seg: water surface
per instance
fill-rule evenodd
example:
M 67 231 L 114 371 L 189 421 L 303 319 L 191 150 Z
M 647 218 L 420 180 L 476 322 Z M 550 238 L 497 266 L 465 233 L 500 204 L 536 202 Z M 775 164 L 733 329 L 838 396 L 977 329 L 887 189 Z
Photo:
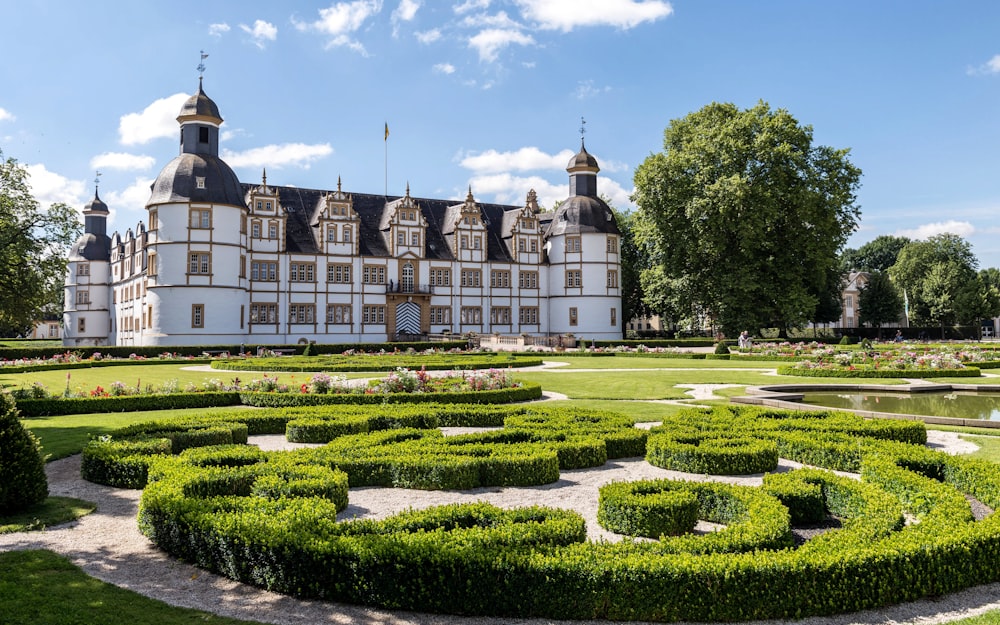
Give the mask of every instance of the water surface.
M 841 391 L 843 392 L 805 392 L 802 403 L 831 408 L 875 411 L 897 414 L 907 414 L 996 421 L 1000 420 L 1000 393 L 983 394 L 961 391 L 922 393 L 913 394 L 895 393 Z

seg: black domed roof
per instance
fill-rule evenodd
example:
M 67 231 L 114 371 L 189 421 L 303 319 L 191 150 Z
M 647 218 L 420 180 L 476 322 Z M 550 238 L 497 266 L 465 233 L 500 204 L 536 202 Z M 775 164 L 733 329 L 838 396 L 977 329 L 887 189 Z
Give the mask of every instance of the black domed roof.
M 244 194 L 235 172 L 219 157 L 206 154 L 182 153 L 163 168 L 152 186 L 152 194 L 146 205 L 149 206 L 166 203 L 194 201 L 239 206 L 245 206 Z
M 95 188 L 95 195 L 93 199 L 85 205 L 83 210 L 85 214 L 88 213 L 109 213 L 109 209 L 106 203 L 101 200 L 98 195 Z
M 73 246 L 70 251 L 68 258 L 69 262 L 78 261 L 108 261 L 110 258 L 110 240 L 108 236 L 104 234 L 84 233 Z
M 599 167 L 596 158 L 587 152 L 581 139 L 581 148 L 579 152 L 571 158 L 567 166 L 567 171 L 572 171 L 580 169 L 586 169 L 595 171 L 599 171 Z
M 620 234 L 615 218 L 611 209 L 604 201 L 597 197 L 577 195 L 569 198 L 559 206 L 546 233 L 545 237 L 568 234 L 591 233 Z
M 177 119 L 181 121 L 187 118 L 210 118 L 215 120 L 219 123 L 223 122 L 218 107 L 212 99 L 207 96 L 203 90 L 201 79 L 199 79 L 199 86 L 198 93 L 190 97 L 182 107 Z

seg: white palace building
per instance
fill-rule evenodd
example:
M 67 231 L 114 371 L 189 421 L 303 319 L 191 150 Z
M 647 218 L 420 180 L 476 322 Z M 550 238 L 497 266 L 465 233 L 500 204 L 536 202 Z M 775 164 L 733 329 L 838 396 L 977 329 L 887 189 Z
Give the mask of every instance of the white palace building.
M 571 334 L 590 339 L 622 338 L 619 231 L 611 210 L 597 194 L 598 162 L 583 148 L 569 161 L 569 196 L 555 212 L 540 212 L 533 190 L 522 207 L 477 203 L 470 189 L 465 201 L 414 198 L 407 189 L 403 197 L 345 192 L 339 180 L 334 191 L 270 185 L 265 174 L 259 184 L 242 183 L 219 155 L 220 112 L 201 85 L 179 112 L 180 154 L 163 168 L 151 188 L 146 224 L 107 236 L 108 207 L 97 195 L 84 209 L 85 231 L 70 253 L 66 280 L 63 343 L 67 346 L 135 345 L 139 346 L 374 342 L 421 338 L 430 334 L 551 336 Z

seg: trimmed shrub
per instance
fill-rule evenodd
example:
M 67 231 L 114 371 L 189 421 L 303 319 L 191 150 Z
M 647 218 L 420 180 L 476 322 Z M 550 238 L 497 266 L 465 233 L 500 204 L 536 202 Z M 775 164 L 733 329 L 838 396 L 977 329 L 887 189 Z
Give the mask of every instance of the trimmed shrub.
M 44 469 L 44 460 L 37 440 L 21 423 L 15 403 L 8 393 L 0 393 L 0 516 L 25 510 L 45 500 L 48 495 L 48 487 Z

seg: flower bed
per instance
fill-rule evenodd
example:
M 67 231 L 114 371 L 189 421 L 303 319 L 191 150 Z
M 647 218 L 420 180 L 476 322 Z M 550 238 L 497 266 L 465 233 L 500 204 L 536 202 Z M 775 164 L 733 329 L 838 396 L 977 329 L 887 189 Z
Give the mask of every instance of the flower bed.
M 106 387 L 98 386 L 85 394 L 69 391 L 69 373 L 66 389 L 62 395 L 51 395 L 44 386 L 38 384 L 11 392 L 23 415 L 30 416 L 204 407 L 243 404 L 255 406 L 300 406 L 341 403 L 358 404 L 432 402 L 476 403 L 506 403 L 535 400 L 541 397 L 541 385 L 515 381 L 508 370 L 462 371 L 446 375 L 431 376 L 426 370 L 416 371 L 400 368 L 384 378 L 373 380 L 366 385 L 351 385 L 345 377 L 320 373 L 297 383 L 291 375 L 286 383 L 277 376 L 265 376 L 245 382 L 236 378 L 228 382 L 212 379 L 198 385 L 190 383 L 181 389 L 175 380 L 158 387 L 150 385 L 143 387 L 126 385 L 118 380 Z

